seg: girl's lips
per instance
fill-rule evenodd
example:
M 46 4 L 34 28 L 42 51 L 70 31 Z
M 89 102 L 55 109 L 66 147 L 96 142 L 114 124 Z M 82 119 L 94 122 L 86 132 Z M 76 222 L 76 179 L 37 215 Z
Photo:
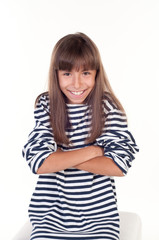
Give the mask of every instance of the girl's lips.
M 77 95 L 78 96 L 83 94 L 84 90 L 82 91 L 70 91 L 73 95 Z
M 78 97 L 79 95 L 79 97 L 83 95 L 86 90 L 76 91 L 74 91 L 68 90 L 72 96 Z

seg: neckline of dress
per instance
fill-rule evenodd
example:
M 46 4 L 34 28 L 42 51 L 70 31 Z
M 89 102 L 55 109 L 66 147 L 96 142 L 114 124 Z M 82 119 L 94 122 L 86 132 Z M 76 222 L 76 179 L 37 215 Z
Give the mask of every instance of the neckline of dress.
M 86 104 L 81 104 L 83 103 L 79 104 L 66 103 L 66 106 L 69 107 L 78 107 L 89 106 Z

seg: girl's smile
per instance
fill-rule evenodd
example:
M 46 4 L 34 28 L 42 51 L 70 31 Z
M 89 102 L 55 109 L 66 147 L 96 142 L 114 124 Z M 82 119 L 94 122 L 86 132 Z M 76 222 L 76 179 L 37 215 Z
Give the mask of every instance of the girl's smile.
M 78 91 L 74 92 L 70 91 L 71 93 L 75 95 L 79 95 L 83 94 L 84 91 Z
M 74 70 L 69 71 L 59 70 L 58 73 L 59 85 L 61 90 L 67 98 L 68 99 L 68 103 L 75 104 L 82 104 L 92 90 L 95 84 L 95 82 L 96 70 L 89 70 L 85 71 L 81 69 L 78 71 Z

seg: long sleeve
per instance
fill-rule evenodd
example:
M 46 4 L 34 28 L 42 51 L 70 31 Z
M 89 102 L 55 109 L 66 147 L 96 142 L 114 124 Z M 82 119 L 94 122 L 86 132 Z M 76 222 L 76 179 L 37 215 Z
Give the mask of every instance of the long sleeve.
M 22 152 L 23 156 L 26 160 L 33 173 L 36 173 L 38 169 L 42 164 L 47 157 L 53 152 L 57 150 L 57 145 L 54 139 L 51 127 L 50 128 L 49 117 L 49 109 L 48 98 L 46 95 L 42 95 L 39 99 L 34 112 L 35 124 L 33 131 L 29 134 L 27 143 L 25 145 Z
M 101 136 L 96 140 L 97 144 L 98 145 L 103 147 L 104 149 L 104 156 L 106 156 L 112 159 L 122 171 L 125 174 L 123 175 L 127 174 L 128 170 L 131 166 L 132 162 L 135 158 L 135 153 L 139 151 L 138 147 L 132 135 L 128 130 L 126 116 L 114 106 L 109 100 L 105 101 L 105 106 L 106 120 L 105 127 Z

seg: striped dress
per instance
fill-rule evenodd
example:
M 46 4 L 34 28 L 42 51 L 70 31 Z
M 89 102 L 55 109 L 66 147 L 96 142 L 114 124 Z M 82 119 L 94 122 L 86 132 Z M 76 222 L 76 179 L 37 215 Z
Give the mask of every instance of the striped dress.
M 115 178 L 96 174 L 74 168 L 70 168 L 54 173 L 39 175 L 36 187 L 31 199 L 29 207 L 29 215 L 33 228 L 30 240 L 47 240 L 51 239 L 56 240 L 96 240 L 102 240 L 104 239 L 115 240 L 119 239 L 119 216 L 117 208 L 116 193 L 114 179 Z M 113 105 L 109 99 L 104 99 L 104 108 L 107 119 L 103 133 L 96 140 L 94 144 L 104 148 L 104 155 L 112 159 L 125 174 L 131 166 L 134 155 L 138 150 L 138 148 L 133 137 L 127 128 L 125 116 Z M 29 135 L 27 144 L 23 147 L 23 155 L 27 162 L 33 173 L 36 173 L 38 169 L 49 155 L 57 150 L 57 146 L 49 122 L 49 96 L 45 94 L 40 97 L 34 113 L 36 123 L 34 129 Z M 86 146 L 85 141 L 88 135 L 91 118 L 89 115 L 89 107 L 85 104 L 67 104 L 67 109 L 72 128 L 68 129 L 66 133 L 72 143 L 71 149 L 79 149 Z M 71 150 L 65 145 L 60 146 L 63 151 Z

